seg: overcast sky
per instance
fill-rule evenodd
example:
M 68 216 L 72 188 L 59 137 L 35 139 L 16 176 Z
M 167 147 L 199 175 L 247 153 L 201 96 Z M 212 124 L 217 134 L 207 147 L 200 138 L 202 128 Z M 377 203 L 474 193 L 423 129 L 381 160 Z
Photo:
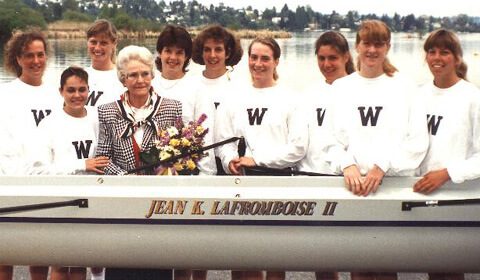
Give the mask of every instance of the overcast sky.
M 391 17 L 396 12 L 403 16 L 413 13 L 416 17 L 423 14 L 436 16 L 436 17 L 457 15 L 462 13 L 471 16 L 480 16 L 480 1 L 476 0 L 449 0 L 445 1 L 439 0 L 370 0 L 366 1 L 358 0 L 222 0 L 197 0 L 200 4 L 207 5 L 213 4 L 217 6 L 221 1 L 227 6 L 238 8 L 246 7 L 250 5 L 255 9 L 262 10 L 275 6 L 278 12 L 286 2 L 290 10 L 295 11 L 298 5 L 303 6 L 310 5 L 314 11 L 324 14 L 329 14 L 334 10 L 341 14 L 345 14 L 350 10 L 355 10 L 362 14 L 374 13 L 378 15 L 387 14 Z M 184 0 L 185 3 L 191 0 Z

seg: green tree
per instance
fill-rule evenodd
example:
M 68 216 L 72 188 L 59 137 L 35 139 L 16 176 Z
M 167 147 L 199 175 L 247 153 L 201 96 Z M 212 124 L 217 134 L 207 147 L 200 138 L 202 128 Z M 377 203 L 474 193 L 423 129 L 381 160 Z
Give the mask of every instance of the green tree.
M 308 24 L 310 21 L 309 17 L 304 7 L 302 6 L 303 7 L 298 6 L 295 13 L 294 22 L 294 30 L 300 31 L 309 26 L 308 25 Z
M 404 20 L 403 31 L 411 31 L 415 29 L 416 28 L 415 24 L 416 24 L 415 16 L 413 14 L 409 14 L 411 15 L 406 16 Z
M 72 11 L 78 11 L 79 9 L 78 2 L 75 0 L 63 0 L 62 3 L 63 11 L 69 10 Z
M 397 13 L 395 13 L 393 19 L 393 23 L 392 30 L 395 31 L 402 31 L 403 29 L 401 18 L 399 14 Z
M 348 11 L 347 15 L 346 16 L 346 26 L 351 29 L 354 30 L 356 30 L 356 23 L 359 19 L 359 15 L 357 11 Z
M 0 2 L 0 41 L 7 40 L 11 35 L 13 30 L 18 29 L 23 29 L 30 26 L 37 26 L 43 29 L 46 28 L 46 23 L 41 13 L 16 0 L 5 0 Z

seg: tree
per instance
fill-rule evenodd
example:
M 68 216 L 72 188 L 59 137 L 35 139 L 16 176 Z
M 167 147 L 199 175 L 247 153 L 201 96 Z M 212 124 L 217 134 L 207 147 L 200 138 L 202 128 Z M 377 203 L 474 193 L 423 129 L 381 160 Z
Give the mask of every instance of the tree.
M 26 5 L 15 0 L 5 0 L 0 2 L 0 41 L 4 41 L 11 37 L 13 30 L 18 29 L 23 29 L 30 26 L 35 26 L 39 27 L 43 29 L 46 28 L 46 23 L 43 16 L 40 12 L 34 10 Z
M 393 19 L 393 23 L 392 30 L 397 32 L 403 30 L 401 19 L 400 15 L 397 13 L 395 13 Z
M 295 13 L 294 22 L 294 30 L 299 31 L 301 31 L 308 26 L 309 20 L 308 14 L 303 6 L 302 7 L 298 6 Z
M 356 30 L 356 23 L 359 19 L 359 16 L 357 11 L 348 11 L 346 18 L 346 26 L 351 29 L 354 30 Z
M 63 10 L 64 11 L 69 10 L 74 11 L 78 11 L 79 9 L 78 2 L 75 0 L 63 0 L 62 4 Z
M 404 21 L 403 30 L 404 31 L 411 31 L 415 29 L 416 28 L 415 24 L 416 24 L 415 16 L 413 14 L 409 14 L 411 15 L 406 16 Z

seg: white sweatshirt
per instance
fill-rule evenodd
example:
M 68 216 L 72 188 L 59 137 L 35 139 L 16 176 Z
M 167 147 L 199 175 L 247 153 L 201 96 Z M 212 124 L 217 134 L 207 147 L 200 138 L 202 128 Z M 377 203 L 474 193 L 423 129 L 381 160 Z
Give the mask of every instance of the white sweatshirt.
M 329 164 L 326 158 L 326 154 L 323 149 L 326 136 L 329 132 L 327 124 L 329 116 L 330 110 L 331 95 L 330 91 L 331 85 L 326 83 L 324 80 L 306 90 L 300 99 L 303 101 L 302 107 L 304 110 L 309 129 L 308 144 L 308 148 L 305 157 L 297 163 L 297 167 L 299 171 L 314 172 L 325 174 L 333 174 Z
M 398 73 L 391 78 L 384 74 L 376 78 L 365 78 L 356 73 L 333 82 L 332 93 L 334 100 L 332 107 L 332 113 L 329 124 L 333 138 L 331 143 L 326 146 L 327 156 L 333 170 L 337 173 L 341 173 L 345 167 L 356 164 L 362 175 L 366 175 L 376 164 L 389 176 L 413 176 L 424 157 L 428 147 L 428 136 L 425 118 L 425 110 L 423 104 L 418 99 L 418 89 L 414 84 Z
M 425 98 L 427 109 L 427 119 L 430 138 L 430 145 L 425 159 L 420 166 L 420 176 L 428 172 L 446 168 L 451 178 L 454 183 L 459 183 L 480 177 L 480 90 L 471 83 L 461 80 L 450 88 L 444 89 L 437 88 L 432 82 L 425 84 L 421 89 L 422 96 Z
M 86 159 L 94 157 L 98 141 L 98 114 L 96 108 L 86 107 L 87 111 L 87 116 L 80 118 L 76 118 L 69 115 L 62 110 L 56 111 L 42 121 L 39 127 L 39 134 L 34 165 L 39 174 L 65 175 L 68 174 L 95 174 L 86 170 Z
M 166 79 L 161 76 L 161 73 L 157 73 L 155 77 L 152 81 L 152 85 L 155 92 L 161 96 L 180 101 L 182 104 L 182 118 L 184 123 L 186 124 L 191 121 L 197 121 L 202 114 L 206 114 L 207 118 L 202 125 L 205 128 L 209 128 L 209 133 L 207 133 L 204 139 L 205 141 L 205 146 L 213 144 L 214 138 L 214 118 L 215 120 L 214 106 L 210 99 L 202 97 L 199 92 L 199 88 L 200 86 L 198 80 L 187 74 L 182 79 L 170 80 Z M 198 167 L 200 171 L 200 175 L 214 175 L 217 173 L 214 154 L 214 150 L 207 150 L 208 156 L 199 161 Z
M 244 137 L 246 145 L 246 157 L 252 157 L 257 165 L 275 168 L 282 168 L 291 167 L 297 162 L 304 157 L 307 147 L 308 127 L 304 118 L 304 114 L 299 112 L 296 100 L 296 93 L 285 87 L 278 85 L 268 88 L 258 89 L 250 85 L 237 90 L 237 94 L 230 100 L 226 101 L 218 108 L 216 128 L 217 142 L 234 137 Z M 221 160 L 225 171 L 229 172 L 228 165 L 230 161 L 238 157 L 237 142 L 218 147 L 218 154 Z
M 120 99 L 120 95 L 124 93 L 126 89 L 119 80 L 117 74 L 117 68 L 110 70 L 104 71 L 96 70 L 91 66 L 85 69 L 89 76 L 89 94 L 87 104 L 87 106 L 97 107 L 100 105 L 112 102 Z
M 11 100 L 0 105 L 1 116 L 0 119 L 0 125 L 2 133 L 0 133 L 0 174 L 7 175 L 25 175 L 32 174 L 31 161 L 32 150 L 37 139 L 37 125 L 47 116 L 53 111 L 61 109 L 63 100 L 57 88 L 44 84 L 37 86 L 32 86 L 25 83 L 18 78 L 8 83 L 0 85 L 0 97 L 5 101 Z

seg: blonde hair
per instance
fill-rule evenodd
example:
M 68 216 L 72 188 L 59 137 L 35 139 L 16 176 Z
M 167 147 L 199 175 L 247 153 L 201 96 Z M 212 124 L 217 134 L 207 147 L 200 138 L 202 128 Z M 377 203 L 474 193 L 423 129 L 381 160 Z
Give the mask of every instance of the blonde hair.
M 391 36 L 391 32 L 388 26 L 384 22 L 377 20 L 367 20 L 362 23 L 359 28 L 357 32 L 356 39 L 356 45 L 360 44 L 361 40 L 375 43 L 381 43 L 390 44 Z M 397 71 L 397 68 L 393 66 L 386 57 L 383 63 L 383 70 L 386 75 L 390 77 Z M 357 59 L 357 68 L 360 72 L 361 68 L 361 64 L 359 59 Z

